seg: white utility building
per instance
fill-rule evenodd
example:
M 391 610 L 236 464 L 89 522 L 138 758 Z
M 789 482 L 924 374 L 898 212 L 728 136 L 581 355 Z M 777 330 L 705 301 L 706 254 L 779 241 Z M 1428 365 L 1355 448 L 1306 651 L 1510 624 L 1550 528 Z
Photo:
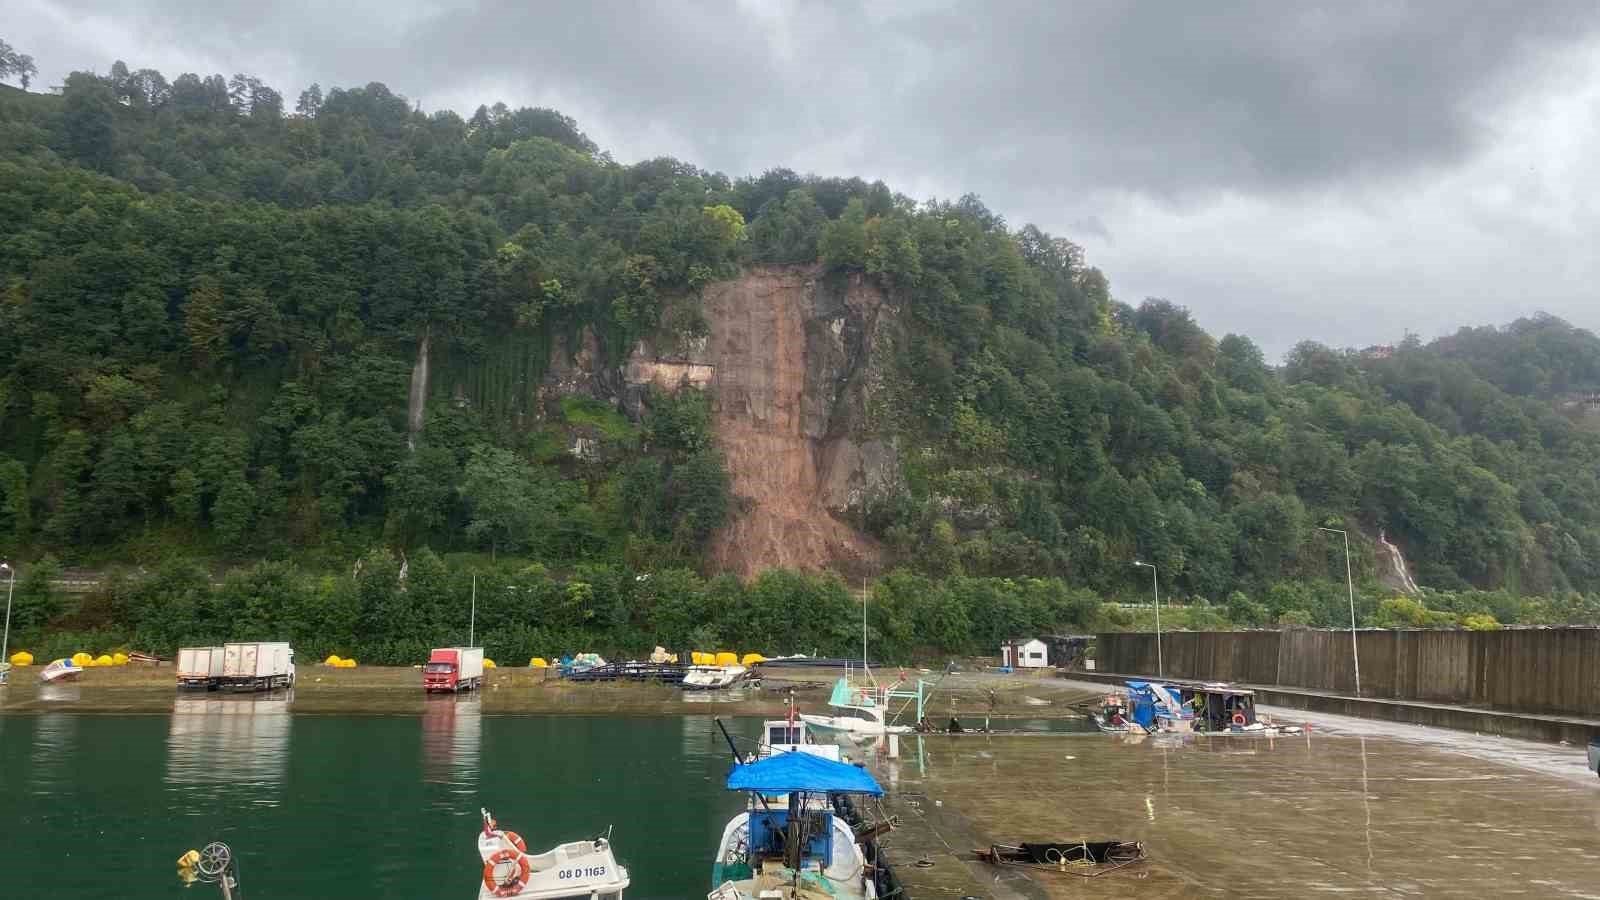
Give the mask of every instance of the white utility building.
M 1001 647 L 1002 666 L 1015 668 L 1034 668 L 1049 667 L 1047 646 L 1041 639 L 1033 639 L 1019 639 L 1006 642 Z

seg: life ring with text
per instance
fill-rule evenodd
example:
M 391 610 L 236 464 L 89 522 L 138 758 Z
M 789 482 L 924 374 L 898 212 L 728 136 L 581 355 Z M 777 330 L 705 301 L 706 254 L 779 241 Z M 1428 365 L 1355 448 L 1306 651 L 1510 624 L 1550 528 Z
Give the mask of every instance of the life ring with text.
M 483 879 L 485 888 L 497 897 L 510 897 L 519 894 L 527 885 L 531 876 L 531 864 L 525 855 L 514 850 L 506 849 L 493 854 L 485 861 Z M 502 862 L 516 862 L 518 871 L 513 878 L 503 882 L 496 880 L 496 867 Z
M 1233 725 L 1242 727 L 1246 725 L 1246 718 L 1240 713 L 1236 712 L 1232 716 L 1231 720 Z

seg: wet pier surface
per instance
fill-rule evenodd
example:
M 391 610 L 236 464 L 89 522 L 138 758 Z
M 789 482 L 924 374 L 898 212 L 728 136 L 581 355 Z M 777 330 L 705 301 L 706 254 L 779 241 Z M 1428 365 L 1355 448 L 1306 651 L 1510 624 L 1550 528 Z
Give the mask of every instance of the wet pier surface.
M 1041 737 L 963 735 L 904 738 L 900 760 L 872 762 L 888 792 L 883 809 L 903 823 L 884 843 L 913 900 L 948 897 L 1276 897 L 1317 894 L 1600 897 L 1600 781 L 1582 768 L 1583 749 L 1416 729 L 1385 735 L 1374 723 L 1323 716 L 1309 735 L 1277 739 L 1089 735 Z M 998 869 L 972 861 L 972 850 L 992 843 L 1080 840 L 1144 840 L 1150 861 L 1093 879 L 1064 874 Z

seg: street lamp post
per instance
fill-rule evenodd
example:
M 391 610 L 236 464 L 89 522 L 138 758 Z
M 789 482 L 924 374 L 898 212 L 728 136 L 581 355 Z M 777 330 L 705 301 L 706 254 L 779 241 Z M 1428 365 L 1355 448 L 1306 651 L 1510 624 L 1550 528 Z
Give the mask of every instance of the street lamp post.
M 1164 677 L 1164 668 L 1161 645 L 1161 633 L 1159 613 L 1159 589 L 1157 571 L 1155 565 L 1139 561 L 1134 561 L 1135 567 L 1148 567 L 1151 571 L 1154 597 L 1156 646 L 1158 659 L 1158 677 Z
M 9 624 L 15 575 L 14 569 L 7 563 L 0 563 L 0 570 L 5 570 L 10 576 L 8 587 L 3 637 L 0 637 L 0 662 L 8 662 Z M 8 672 L 0 671 L 0 684 L 8 677 Z
M 1350 553 L 1347 532 L 1340 529 L 1318 526 L 1318 530 L 1327 532 L 1340 534 L 1344 542 L 1344 554 L 1347 573 L 1347 585 L 1351 622 L 1352 653 L 1356 693 L 1358 697 L 1361 696 L 1359 657 L 1357 645 L 1356 622 L 1354 603 L 1353 582 Z

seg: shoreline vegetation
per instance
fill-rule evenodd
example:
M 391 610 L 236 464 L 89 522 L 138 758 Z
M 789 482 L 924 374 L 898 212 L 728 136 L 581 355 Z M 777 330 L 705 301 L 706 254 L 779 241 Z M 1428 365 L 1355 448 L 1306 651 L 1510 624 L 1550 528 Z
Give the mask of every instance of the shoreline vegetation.
M 587 651 L 611 658 L 645 658 L 653 648 L 839 656 L 855 655 L 861 638 L 861 594 L 835 575 L 772 569 L 746 582 L 730 575 L 706 577 L 690 569 L 638 571 L 622 565 L 582 564 L 558 572 L 525 560 L 416 552 L 406 559 L 376 549 L 342 572 L 313 573 L 290 562 L 264 562 L 217 577 L 204 565 L 179 560 L 143 574 L 112 571 L 87 592 L 63 592 L 52 585 L 57 569 L 39 563 L 24 569 L 14 595 L 10 652 L 28 651 L 39 664 L 76 654 L 144 653 L 169 658 L 179 646 L 210 646 L 236 640 L 288 640 L 305 662 L 336 655 L 372 665 L 410 665 L 425 658 L 430 648 L 466 644 L 469 632 L 488 657 L 510 668 Z M 1125 593 L 1120 603 L 1056 577 L 930 576 L 899 568 L 866 583 L 868 638 L 876 659 L 941 668 L 950 657 L 993 655 L 1005 640 L 1027 635 L 1153 630 L 1155 614 L 1148 599 Z M 1357 586 L 1356 613 L 1362 627 L 1495 629 L 1507 625 L 1600 624 L 1600 597 L 1570 592 L 1547 597 L 1516 595 L 1509 591 L 1425 591 L 1417 598 L 1394 595 L 1371 583 Z M 1329 579 L 1276 582 L 1258 596 L 1236 591 L 1217 604 L 1193 597 L 1162 604 L 1163 630 L 1219 630 L 1271 627 L 1349 627 L 1347 586 Z

